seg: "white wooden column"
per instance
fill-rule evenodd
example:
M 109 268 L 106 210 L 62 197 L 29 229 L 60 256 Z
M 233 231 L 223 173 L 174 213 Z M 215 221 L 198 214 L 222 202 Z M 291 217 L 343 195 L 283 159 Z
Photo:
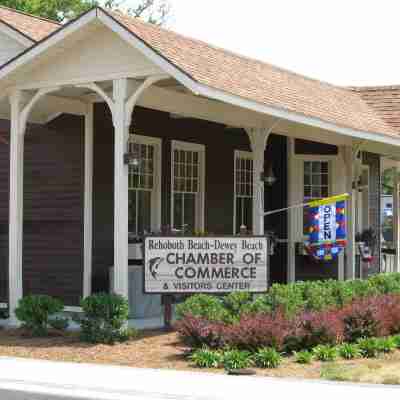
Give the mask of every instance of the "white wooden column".
M 113 108 L 114 138 L 114 233 L 114 292 L 128 299 L 128 165 L 124 165 L 124 154 L 127 150 L 127 146 L 129 135 L 129 130 L 128 119 L 126 115 L 127 85 L 127 79 L 118 79 L 113 82 L 113 96 L 114 104 Z
M 400 181 L 398 175 L 398 168 L 393 166 L 393 206 L 392 211 L 393 209 L 393 239 L 395 251 L 395 257 L 394 272 L 400 272 L 400 208 L 399 210 L 400 204 L 400 197 L 399 193 L 400 185 Z
M 261 128 L 250 128 L 246 130 L 250 139 L 250 143 L 253 155 L 253 208 L 252 212 L 253 230 L 253 235 L 264 235 L 264 218 L 262 214 L 264 210 L 264 183 L 261 179 L 261 176 L 264 170 L 264 154 L 268 138 L 271 132 L 271 129 Z
M 14 311 L 23 295 L 22 276 L 23 236 L 23 171 L 24 149 L 24 139 L 25 129 L 22 129 L 21 124 L 22 92 L 16 91 L 10 95 L 11 111 L 10 155 L 10 173 L 9 206 L 9 299 L 10 325 L 17 325 L 18 323 Z
M 344 149 L 344 158 L 346 169 L 346 192 L 350 194 L 346 204 L 346 215 L 347 239 L 346 254 L 345 277 L 348 280 L 355 279 L 355 207 L 355 200 L 353 194 L 353 187 L 356 151 L 351 147 L 347 145 Z
M 93 219 L 93 110 L 94 106 L 93 103 L 89 103 L 85 114 L 84 149 L 84 229 L 84 271 L 83 294 L 85 298 L 91 294 L 92 268 Z

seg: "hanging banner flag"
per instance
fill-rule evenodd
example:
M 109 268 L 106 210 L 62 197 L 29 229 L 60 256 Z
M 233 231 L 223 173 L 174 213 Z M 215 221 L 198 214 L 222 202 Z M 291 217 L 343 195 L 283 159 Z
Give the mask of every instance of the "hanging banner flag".
M 307 203 L 307 214 L 308 218 L 308 240 L 305 245 L 308 253 L 316 259 L 320 261 L 329 261 L 334 260 L 346 245 L 346 232 L 345 209 L 345 200 L 349 194 L 345 194 Z

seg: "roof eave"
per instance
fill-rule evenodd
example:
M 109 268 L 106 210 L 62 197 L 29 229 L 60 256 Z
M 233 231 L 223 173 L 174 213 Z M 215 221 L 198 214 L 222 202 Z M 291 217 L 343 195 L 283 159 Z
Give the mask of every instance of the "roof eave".
M 179 68 L 108 13 L 100 7 L 95 7 L 60 28 L 47 37 L 4 65 L 0 69 L 0 80 L 4 78 L 19 67 L 61 41 L 70 34 L 76 31 L 97 18 L 129 44 L 140 52 L 196 95 L 200 95 L 229 104 L 290 121 L 311 126 L 362 140 L 369 140 L 400 147 L 400 138 L 390 135 L 377 132 L 367 132 L 337 125 L 318 118 L 299 114 L 288 110 L 263 104 L 228 93 L 212 87 L 207 86 L 198 82 L 185 71 Z

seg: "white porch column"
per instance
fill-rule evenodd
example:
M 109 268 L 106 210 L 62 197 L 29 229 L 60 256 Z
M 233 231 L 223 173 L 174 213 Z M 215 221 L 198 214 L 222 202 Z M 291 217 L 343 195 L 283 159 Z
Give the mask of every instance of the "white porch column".
M 393 239 L 395 251 L 395 257 L 394 272 L 400 272 L 400 208 L 399 210 L 400 204 L 400 196 L 399 192 L 400 186 L 400 181 L 398 176 L 398 172 L 399 172 L 397 167 L 393 167 L 393 227 Z
M 350 279 L 355 279 L 355 207 L 355 200 L 353 194 L 353 187 L 355 164 L 355 159 L 357 152 L 351 147 L 345 147 L 344 152 L 344 158 L 346 169 L 346 192 L 350 194 L 350 195 L 347 201 L 347 239 L 346 254 L 345 275 L 345 279 L 352 280 Z
M 85 115 L 84 150 L 84 230 L 84 270 L 83 295 L 85 298 L 91 294 L 92 266 L 92 248 L 93 226 L 93 175 L 93 112 L 94 106 L 92 102 L 87 105 L 87 110 Z
M 15 91 L 10 95 L 11 111 L 10 155 L 10 178 L 9 201 L 9 300 L 10 324 L 14 326 L 18 324 L 14 311 L 23 295 L 22 276 L 23 236 L 23 173 L 24 151 L 24 140 L 25 128 L 21 127 L 22 95 L 21 91 Z
M 253 154 L 253 208 L 252 212 L 253 230 L 254 235 L 264 235 L 264 218 L 262 214 L 264 210 L 264 182 L 261 181 L 261 176 L 264 170 L 264 154 L 268 138 L 271 132 L 271 129 L 261 128 L 250 128 L 246 130 L 250 139 L 250 143 Z
M 127 150 L 127 144 L 129 136 L 129 126 L 127 123 L 126 110 L 127 88 L 127 79 L 118 79 L 113 82 L 113 97 L 114 101 L 113 112 L 113 120 L 115 132 L 114 157 L 114 292 L 128 299 L 128 166 L 124 164 L 124 154 Z

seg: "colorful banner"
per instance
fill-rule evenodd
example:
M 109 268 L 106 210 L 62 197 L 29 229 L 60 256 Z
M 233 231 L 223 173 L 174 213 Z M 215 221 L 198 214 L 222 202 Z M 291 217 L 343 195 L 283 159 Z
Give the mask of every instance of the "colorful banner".
M 308 240 L 305 245 L 308 253 L 319 261 L 329 261 L 334 260 L 346 245 L 346 232 L 345 209 L 345 198 L 349 195 L 341 195 L 309 203 L 307 211 L 308 221 Z

